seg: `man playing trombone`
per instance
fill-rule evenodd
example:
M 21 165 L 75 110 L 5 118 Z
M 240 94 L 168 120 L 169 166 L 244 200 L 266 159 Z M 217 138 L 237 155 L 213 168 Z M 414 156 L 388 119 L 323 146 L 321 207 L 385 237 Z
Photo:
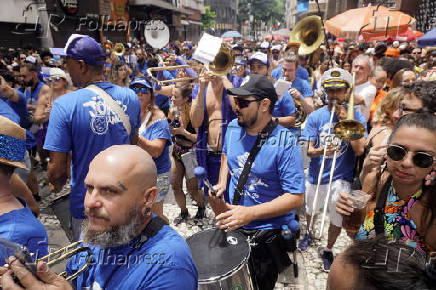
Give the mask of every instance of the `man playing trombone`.
M 336 123 L 347 118 L 347 108 L 345 104 L 351 90 L 353 79 L 349 72 L 339 68 L 334 68 L 325 72 L 320 81 L 327 94 L 328 104 L 309 115 L 303 134 L 303 139 L 309 142 L 307 154 L 311 159 L 306 185 L 306 216 L 308 223 L 308 232 L 299 244 L 300 250 L 305 251 L 310 246 L 313 234 L 315 218 L 310 216 L 317 213 L 321 208 L 327 197 L 330 176 L 332 173 L 331 196 L 328 202 L 330 222 L 327 247 L 322 252 L 324 270 L 328 272 L 333 261 L 332 249 L 341 231 L 342 219 L 335 209 L 335 203 L 339 192 L 348 192 L 351 187 L 356 158 L 364 153 L 365 137 L 349 142 L 345 142 L 334 135 L 333 130 Z M 362 114 L 354 110 L 355 120 L 366 126 L 366 121 Z M 335 161 L 332 156 L 337 157 Z M 336 162 L 336 166 L 331 167 Z

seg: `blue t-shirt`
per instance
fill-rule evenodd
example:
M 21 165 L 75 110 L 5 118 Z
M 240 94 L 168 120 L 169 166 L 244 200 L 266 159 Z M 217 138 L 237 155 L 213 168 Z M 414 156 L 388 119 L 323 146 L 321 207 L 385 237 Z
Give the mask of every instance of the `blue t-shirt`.
M 157 170 L 157 174 L 164 173 L 170 171 L 171 167 L 171 161 L 169 155 L 169 147 L 171 144 L 171 135 L 167 119 L 159 119 L 152 122 L 141 135 L 142 136 L 149 140 L 160 139 L 165 139 L 167 140 L 164 148 L 160 156 L 156 158 L 153 157 Z
M 72 152 L 71 193 L 70 209 L 74 218 L 85 218 L 83 201 L 86 192 L 84 181 L 89 169 L 89 164 L 98 153 L 113 145 L 129 144 L 140 124 L 140 103 L 134 92 L 128 88 L 123 88 L 107 82 L 103 82 L 94 84 L 106 91 L 122 108 L 129 117 L 132 133 L 128 136 L 120 117 L 99 97 L 89 90 L 85 89 L 80 89 L 62 96 L 56 99 L 51 110 L 47 134 L 45 140 L 44 149 L 57 152 Z
M 31 211 L 26 205 L 25 202 L 19 199 L 19 201 L 23 204 L 24 208 L 11 211 L 0 215 L 0 235 L 1 237 L 17 243 L 26 247 L 30 252 L 36 254 L 32 257 L 35 259 L 40 258 L 48 254 L 48 237 L 45 229 L 39 220 L 37 220 Z M 8 258 L 12 253 L 0 245 L 0 266 L 5 265 L 5 258 Z
M 278 125 L 272 132 L 268 140 L 261 148 L 255 159 L 251 169 L 250 174 L 244 187 L 244 193 L 241 197 L 239 204 L 245 206 L 253 206 L 268 202 L 286 193 L 295 194 L 301 194 L 305 192 L 304 173 L 302 158 L 302 154 L 298 143 L 298 139 L 293 136 L 291 132 L 282 126 Z M 237 183 L 250 151 L 258 136 L 252 136 L 246 133 L 245 130 L 238 125 L 237 118 L 229 124 L 223 146 L 223 152 L 226 156 L 230 175 L 229 192 L 230 200 L 233 201 L 234 193 Z M 279 229 L 283 225 L 288 224 L 291 218 L 291 211 L 290 213 L 272 218 L 255 220 L 243 227 L 249 229 Z
M 95 259 L 89 268 L 86 269 L 73 283 L 77 289 L 81 289 L 94 286 L 94 289 L 132 289 L 166 289 L 195 290 L 198 286 L 198 274 L 189 248 L 184 239 L 173 229 L 166 224 L 157 234 L 146 241 L 138 251 L 132 248 L 137 244 L 139 236 L 132 240 L 128 245 L 103 249 L 95 246 L 90 246 Z M 69 275 L 83 265 L 86 260 L 87 253 L 80 253 L 72 258 L 67 265 L 66 269 Z
M 19 98 L 18 102 L 13 102 L 8 99 L 4 101 L 15 111 L 15 112 L 20 118 L 20 123 L 19 123 L 22 128 L 28 128 L 30 125 L 28 121 L 27 110 L 26 96 L 20 91 L 16 89 L 15 90 L 18 94 Z
M 20 118 L 16 113 L 8 104 L 8 103 L 0 98 L 0 115 L 16 123 L 16 124 L 20 124 Z
M 323 147 L 326 141 L 341 143 L 340 150 L 337 154 L 336 164 L 333 179 L 333 181 L 340 179 L 350 182 L 353 182 L 353 172 L 356 161 L 356 156 L 350 143 L 341 140 L 333 134 L 334 125 L 339 121 L 336 115 L 334 116 L 331 128 L 329 128 L 329 124 L 331 112 L 328 110 L 327 105 L 309 114 L 303 133 L 303 139 L 311 142 L 315 142 L 315 148 Z M 316 184 L 317 182 L 322 160 L 322 156 L 311 158 L 308 176 L 307 179 L 312 184 Z M 322 184 L 329 184 L 330 173 L 333 157 L 333 155 L 326 157 L 321 183 Z M 365 119 L 361 113 L 355 110 L 354 114 L 355 120 L 361 122 L 366 127 L 366 123 Z
M 292 96 L 288 93 L 290 92 L 286 92 L 282 97 L 276 101 L 272 115 L 274 117 L 287 117 L 295 113 L 295 105 Z
M 295 76 L 308 82 L 309 82 L 309 74 L 307 70 L 299 65 L 298 64 L 297 70 Z M 278 67 L 271 72 L 271 77 L 275 80 L 282 78 L 282 63 L 280 63 Z

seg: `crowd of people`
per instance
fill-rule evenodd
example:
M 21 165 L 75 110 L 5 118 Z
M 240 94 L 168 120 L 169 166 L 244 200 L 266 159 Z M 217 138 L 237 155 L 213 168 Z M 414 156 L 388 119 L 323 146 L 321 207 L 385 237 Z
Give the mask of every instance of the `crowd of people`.
M 59 192 L 69 181 L 71 185 L 70 201 L 72 239 L 91 246 L 91 253 L 78 254 L 67 264 L 67 273 L 79 269 L 89 255 L 106 258 L 117 254 L 137 260 L 152 252 L 153 258 L 133 265 L 97 262 L 74 279 L 74 287 L 154 289 L 197 289 L 198 273 L 187 243 L 169 225 L 177 226 L 190 219 L 186 198 L 188 192 L 197 207 L 194 222 L 216 217 L 216 226 L 226 232 L 239 231 L 252 241 L 250 264 L 253 282 L 258 289 L 273 289 L 280 271 L 288 264 L 282 229 L 303 214 L 307 221 L 297 246 L 303 252 L 314 244 L 319 214 L 325 206 L 329 215 L 327 242 L 320 254 L 324 271 L 330 272 L 329 285 L 330 289 L 402 289 L 403 285 L 432 289 L 436 283 L 435 265 L 427 262 L 436 248 L 436 50 L 418 48 L 415 43 L 382 42 L 366 43 L 342 42 L 330 39 L 309 55 L 299 55 L 302 43 L 279 41 L 248 42 L 236 41 L 231 46 L 232 66 L 228 73 L 216 73 L 194 58 L 196 43 L 175 41 L 158 50 L 141 41 L 115 46 L 109 42 L 102 45 L 89 36 L 72 34 L 64 49 L 0 48 L 0 236 L 24 245 L 39 258 L 47 253 L 48 235 L 38 219 L 41 186 L 49 186 L 51 191 Z M 44 262 L 37 265 L 38 280 L 27 274 L 19 259 L 12 259 L 0 249 L 0 264 L 10 264 L 1 270 L 3 289 L 15 289 L 14 274 L 25 288 L 38 289 L 45 283 L 61 289 L 70 289 L 70 284 L 48 270 Z M 356 213 L 350 194 L 353 190 L 361 190 L 368 195 L 368 202 L 354 229 L 345 228 L 354 244 L 336 259 L 333 253 L 334 245 L 343 227 L 343 220 Z M 408 275 L 383 275 L 375 272 L 388 271 L 393 264 L 377 264 L 378 255 L 385 249 L 398 252 L 403 247 L 418 252 L 422 258 L 398 260 Z M 164 201 L 171 188 L 181 212 L 173 221 L 164 215 Z M 352 139 L 339 138 L 335 128 L 349 119 L 350 111 L 357 128 Z M 205 178 L 196 178 L 193 170 L 197 166 L 205 168 Z M 46 171 L 48 181 L 38 184 L 37 170 Z M 215 217 L 205 216 L 208 204 L 214 210 Z M 190 65 L 184 68 L 168 69 L 173 65 Z M 344 280 L 344 272 L 350 272 L 350 279 Z

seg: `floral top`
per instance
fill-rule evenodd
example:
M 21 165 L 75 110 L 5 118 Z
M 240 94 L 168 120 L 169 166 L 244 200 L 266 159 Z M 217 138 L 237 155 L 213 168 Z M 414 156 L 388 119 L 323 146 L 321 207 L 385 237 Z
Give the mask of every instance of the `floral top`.
M 422 237 L 417 233 L 416 226 L 411 217 L 409 212 L 422 195 L 422 189 L 418 190 L 415 194 L 406 200 L 402 200 L 396 193 L 392 185 L 389 189 L 385 208 L 384 209 L 384 222 L 385 236 L 392 240 L 397 240 L 424 253 L 430 251 L 429 247 L 425 243 Z M 367 214 L 363 223 L 359 231 L 356 236 L 356 239 L 361 240 L 375 237 L 376 235 L 374 221 L 374 210 L 370 210 Z

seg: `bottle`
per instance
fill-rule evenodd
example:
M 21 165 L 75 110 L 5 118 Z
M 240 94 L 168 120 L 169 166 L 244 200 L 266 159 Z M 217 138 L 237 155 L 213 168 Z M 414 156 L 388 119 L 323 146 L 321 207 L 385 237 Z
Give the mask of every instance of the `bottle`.
M 171 124 L 171 127 L 174 128 L 179 128 L 180 126 L 180 120 L 179 122 L 180 114 L 180 108 L 177 106 L 173 107 L 175 108 L 174 113 L 174 119 Z
M 281 233 L 284 239 L 287 240 L 291 238 L 292 237 L 292 233 L 289 228 L 288 225 L 282 225 L 282 231 Z

